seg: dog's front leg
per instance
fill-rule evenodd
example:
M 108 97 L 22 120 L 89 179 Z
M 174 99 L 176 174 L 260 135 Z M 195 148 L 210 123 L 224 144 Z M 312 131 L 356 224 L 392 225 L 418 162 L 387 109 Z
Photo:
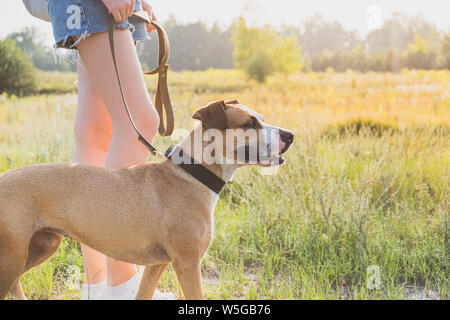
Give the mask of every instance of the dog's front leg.
M 141 280 L 138 292 L 135 298 L 137 300 L 151 300 L 155 291 L 157 287 L 158 282 L 162 274 L 165 270 L 169 264 L 161 264 L 159 265 L 150 265 L 146 266 Z
M 183 261 L 178 260 L 173 262 L 173 266 L 176 273 L 179 281 L 181 285 L 186 300 L 204 300 L 201 281 L 201 270 L 200 265 L 201 261 L 191 261 L 187 260 Z
M 14 300 L 27 300 L 27 298 L 25 296 L 21 287 L 20 280 L 18 280 L 11 290 L 11 294 L 12 294 Z

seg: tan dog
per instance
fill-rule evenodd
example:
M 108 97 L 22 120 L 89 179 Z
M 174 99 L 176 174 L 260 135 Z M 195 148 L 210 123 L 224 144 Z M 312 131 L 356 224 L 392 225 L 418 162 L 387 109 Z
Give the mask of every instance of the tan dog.
M 63 236 L 68 236 L 114 258 L 131 263 L 146 266 L 136 299 L 151 299 L 161 275 L 168 265 L 172 262 L 186 299 L 203 299 L 200 268 L 201 260 L 210 244 L 213 234 L 213 215 L 218 195 L 193 176 L 184 170 L 172 160 L 148 163 L 120 170 L 110 170 L 103 168 L 74 164 L 54 164 L 34 165 L 8 171 L 0 175 L 0 299 L 4 299 L 10 291 L 16 299 L 25 299 L 20 286 L 20 278 L 24 272 L 48 259 L 57 251 Z M 202 136 L 209 128 L 225 134 L 228 129 L 255 129 L 262 137 L 253 142 L 247 141 L 240 145 L 233 141 L 236 150 L 230 155 L 235 161 L 238 157 L 238 151 L 244 149 L 247 157 L 249 148 L 256 143 L 268 147 L 269 155 L 264 161 L 258 156 L 256 164 L 267 166 L 278 165 L 284 161 L 281 155 L 290 147 L 294 135 L 287 130 L 279 130 L 275 138 L 268 135 L 269 129 L 276 128 L 264 124 L 260 116 L 236 101 L 212 103 L 196 112 L 194 118 L 202 121 L 178 147 L 197 161 L 191 142 L 199 142 L 201 151 L 218 143 L 218 149 L 230 147 L 230 142 L 218 139 L 205 142 Z M 222 163 L 202 164 L 210 171 L 225 181 L 230 180 L 237 168 L 249 163 L 248 159 L 241 163 Z

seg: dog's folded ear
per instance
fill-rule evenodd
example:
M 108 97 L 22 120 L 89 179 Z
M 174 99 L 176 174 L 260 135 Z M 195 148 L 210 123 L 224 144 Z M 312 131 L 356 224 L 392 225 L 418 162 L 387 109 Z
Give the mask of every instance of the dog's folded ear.
M 228 104 L 233 105 L 238 105 L 240 104 L 238 100 L 236 99 L 232 100 L 229 100 L 225 101 L 225 104 L 228 105 Z
M 227 117 L 225 113 L 226 103 L 223 101 L 215 101 L 217 102 L 212 102 L 208 104 L 208 105 L 197 110 L 193 116 L 193 119 L 200 120 L 204 128 L 207 129 L 213 128 L 221 130 L 226 130 L 228 127 L 228 122 Z

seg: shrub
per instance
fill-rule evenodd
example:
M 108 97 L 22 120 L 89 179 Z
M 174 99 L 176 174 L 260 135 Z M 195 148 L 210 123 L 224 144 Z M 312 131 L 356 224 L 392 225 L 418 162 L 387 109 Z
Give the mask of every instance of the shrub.
M 12 40 L 7 38 L 4 40 L 0 41 L 0 92 L 6 92 L 10 94 L 21 95 L 25 95 L 34 93 L 36 89 L 36 70 L 28 56 L 16 46 L 16 43 Z
M 268 55 L 263 52 L 259 52 L 252 56 L 250 60 L 247 64 L 245 68 L 246 73 L 252 78 L 260 82 L 265 82 L 267 76 L 271 75 L 273 71 L 273 65 L 272 61 Z
M 333 137 L 343 137 L 351 135 L 374 136 L 380 137 L 384 135 L 390 135 L 399 130 L 396 124 L 369 119 L 362 119 L 358 118 L 356 119 L 351 119 L 331 126 L 326 129 L 323 133 L 324 136 Z
M 429 44 L 427 40 L 423 39 L 420 34 L 416 34 L 414 43 L 409 43 L 407 50 L 403 54 L 405 67 L 412 69 L 430 69 L 433 67 L 435 56 L 433 52 L 430 52 Z
M 444 35 L 441 46 L 441 50 L 439 60 L 439 64 L 441 68 L 446 69 L 450 69 L 450 33 Z

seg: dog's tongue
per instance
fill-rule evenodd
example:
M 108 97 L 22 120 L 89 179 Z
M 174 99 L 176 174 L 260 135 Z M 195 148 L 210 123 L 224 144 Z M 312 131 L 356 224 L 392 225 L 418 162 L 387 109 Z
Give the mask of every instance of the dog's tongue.
M 280 152 L 285 148 L 286 144 L 287 143 L 283 142 L 280 138 L 279 144 L 279 148 Z
M 263 159 L 265 160 L 260 160 L 260 165 L 265 166 L 271 166 L 272 162 L 269 160 Z

